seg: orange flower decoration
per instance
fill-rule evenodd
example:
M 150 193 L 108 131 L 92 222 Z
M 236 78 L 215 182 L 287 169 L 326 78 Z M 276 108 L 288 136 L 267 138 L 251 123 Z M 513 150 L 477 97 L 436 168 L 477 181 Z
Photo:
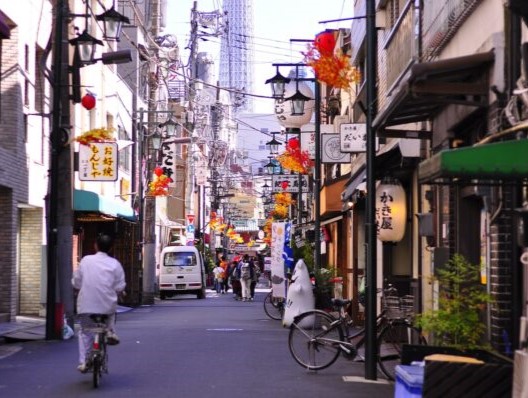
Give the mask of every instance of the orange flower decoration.
M 104 142 L 115 141 L 115 138 L 113 138 L 113 133 L 114 129 L 100 128 L 90 130 L 75 138 L 75 142 L 76 141 L 83 145 L 88 145 L 95 142 Z
M 311 159 L 308 151 L 303 151 L 301 150 L 298 138 L 293 138 L 288 141 L 286 147 L 285 152 L 280 155 L 276 158 L 283 168 L 288 170 L 302 174 L 307 174 L 309 170 L 313 165 L 313 163 Z
M 347 90 L 350 89 L 351 84 L 360 82 L 361 78 L 360 72 L 356 68 L 351 65 L 349 56 L 344 54 L 340 49 L 331 52 L 332 42 L 335 46 L 335 38 L 333 43 L 328 32 L 324 32 L 316 36 L 313 43 L 310 44 L 306 53 L 302 53 L 305 58 L 304 60 L 307 65 L 311 66 L 318 80 L 325 83 L 330 86 Z

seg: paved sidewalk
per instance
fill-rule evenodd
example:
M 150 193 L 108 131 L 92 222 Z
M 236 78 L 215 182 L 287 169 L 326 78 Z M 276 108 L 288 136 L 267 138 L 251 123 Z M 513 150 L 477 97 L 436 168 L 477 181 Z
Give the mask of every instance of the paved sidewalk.
M 41 340 L 45 339 L 46 331 L 46 320 L 42 317 L 16 316 L 16 320 L 11 322 L 0 322 L 0 346 L 3 341 L 1 340 L 18 340 L 22 341 L 37 340 Z M 117 313 L 127 312 L 133 309 L 130 307 L 118 306 Z

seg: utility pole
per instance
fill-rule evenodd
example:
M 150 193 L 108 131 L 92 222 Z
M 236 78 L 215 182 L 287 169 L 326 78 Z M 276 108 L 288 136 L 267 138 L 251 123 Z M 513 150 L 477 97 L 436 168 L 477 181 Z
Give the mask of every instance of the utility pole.
M 71 148 L 67 143 L 69 138 L 70 118 L 70 107 L 69 89 L 63 93 L 63 87 L 69 88 L 68 63 L 68 53 L 69 45 L 67 36 L 69 9 L 67 0 L 57 0 L 55 7 L 54 32 L 53 65 L 52 117 L 49 183 L 49 193 L 47 199 L 48 216 L 47 243 L 48 248 L 47 257 L 47 289 L 46 312 L 46 339 L 62 339 L 63 314 L 73 315 L 73 292 L 71 287 L 73 218 L 72 203 L 72 185 Z
M 367 180 L 366 217 L 366 257 L 367 261 L 366 268 L 366 306 L 365 378 L 372 380 L 377 380 L 377 366 L 378 354 L 376 348 L 377 288 L 377 238 L 375 220 L 375 159 L 375 138 L 376 132 L 373 127 L 373 123 L 376 110 L 376 80 L 377 34 L 375 24 L 375 0 L 366 0 L 366 14 L 367 18 L 366 25 L 366 64 L 367 68 L 366 79 L 367 112 L 366 123 L 367 136 L 366 145 Z
M 155 255 L 156 243 L 155 227 L 156 205 L 156 200 L 154 196 L 150 195 L 146 195 L 144 199 L 143 236 L 143 294 L 142 296 L 143 304 L 154 304 L 155 287 L 156 279 L 156 259 Z M 149 88 L 149 98 L 147 116 L 149 130 L 155 123 L 157 118 L 156 114 L 158 102 L 158 88 L 159 84 L 157 71 L 150 77 Z M 152 0 L 151 35 L 151 40 L 150 49 L 156 62 L 158 58 L 158 48 L 153 39 L 159 35 L 160 27 L 160 0 Z M 147 161 L 147 171 L 149 178 L 153 175 L 152 162 Z M 147 154 L 149 150 L 148 144 L 146 147 Z

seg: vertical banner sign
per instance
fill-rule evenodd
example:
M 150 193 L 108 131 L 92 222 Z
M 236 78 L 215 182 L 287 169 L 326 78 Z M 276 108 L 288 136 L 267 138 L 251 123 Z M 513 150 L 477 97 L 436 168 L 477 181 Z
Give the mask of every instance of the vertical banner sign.
M 163 170 L 163 174 L 167 176 L 172 180 L 168 186 L 171 187 L 176 187 L 176 180 L 175 176 L 176 170 L 176 143 L 162 143 L 161 150 L 162 163 L 161 166 Z
M 286 284 L 284 268 L 284 263 L 283 252 L 285 240 L 285 232 L 286 226 L 284 222 L 272 222 L 271 247 L 271 273 L 272 293 L 274 297 L 286 298 Z
M 82 181 L 117 181 L 118 149 L 117 142 L 107 142 L 105 143 L 91 143 L 88 145 L 80 145 L 79 150 L 79 179 Z

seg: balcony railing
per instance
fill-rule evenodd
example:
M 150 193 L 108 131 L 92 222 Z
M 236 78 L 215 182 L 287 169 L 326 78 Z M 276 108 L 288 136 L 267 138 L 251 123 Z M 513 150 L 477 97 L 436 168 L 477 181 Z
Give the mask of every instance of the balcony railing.
M 389 93 L 399 79 L 418 58 L 419 20 L 419 9 L 414 7 L 412 1 L 408 1 L 393 28 L 385 44 L 384 48 L 386 52 L 386 82 Z
M 436 57 L 454 35 L 465 20 L 473 11 L 480 2 L 480 0 L 437 0 L 433 2 L 427 2 L 428 6 L 424 7 L 423 16 L 423 55 L 422 59 L 426 61 Z

